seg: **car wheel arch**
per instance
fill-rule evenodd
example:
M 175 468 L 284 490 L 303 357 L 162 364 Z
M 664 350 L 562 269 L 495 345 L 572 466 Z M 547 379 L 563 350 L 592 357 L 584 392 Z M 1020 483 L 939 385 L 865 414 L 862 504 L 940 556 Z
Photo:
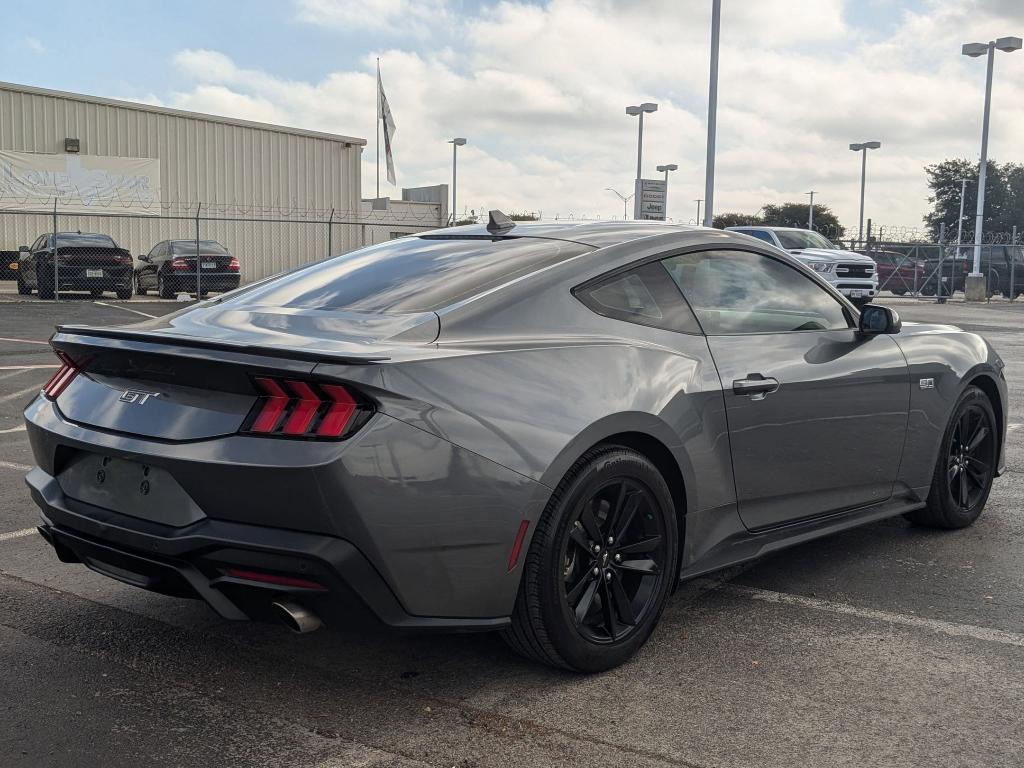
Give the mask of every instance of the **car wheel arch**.
M 985 394 L 989 401 L 996 418 L 996 427 L 998 431 L 996 443 L 997 456 L 996 467 L 1000 466 L 1003 459 L 1004 445 L 1004 432 L 1006 428 L 1006 416 L 998 386 L 994 378 L 994 372 L 984 370 L 974 372 L 970 375 L 964 377 L 964 382 L 960 395 L 970 386 L 976 386 Z
M 556 488 L 561 480 L 581 458 L 594 448 L 613 445 L 632 449 L 651 461 L 662 475 L 671 492 L 678 522 L 680 553 L 684 552 L 685 518 L 693 493 L 686 490 L 694 488 L 694 472 L 686 454 L 669 426 L 651 414 L 628 413 L 610 416 L 592 425 L 568 445 L 551 464 L 541 481 L 549 488 Z M 684 557 L 680 556 L 677 568 L 680 568 Z M 677 445 L 676 451 L 669 448 L 673 444 Z

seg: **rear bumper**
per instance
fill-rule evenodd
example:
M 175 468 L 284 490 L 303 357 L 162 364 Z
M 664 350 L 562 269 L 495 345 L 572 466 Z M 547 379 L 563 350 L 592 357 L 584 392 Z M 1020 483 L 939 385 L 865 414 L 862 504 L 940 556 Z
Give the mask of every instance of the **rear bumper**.
M 82 563 L 101 574 L 139 587 L 166 594 L 203 599 L 226 620 L 271 620 L 270 603 L 285 596 L 305 605 L 331 625 L 345 626 L 375 619 L 391 627 L 410 629 L 472 630 L 498 629 L 508 624 L 508 618 L 474 619 L 421 617 L 408 614 L 368 559 L 349 542 L 329 536 L 257 527 L 207 519 L 180 529 L 149 523 L 65 497 L 56 479 L 35 467 L 25 479 L 43 518 L 38 530 L 63 562 Z M 263 584 L 226 575 L 227 568 L 266 570 L 296 575 L 322 585 L 324 589 Z
M 508 570 L 508 554 L 522 519 L 537 520 L 551 490 L 495 463 L 384 414 L 377 414 L 352 438 L 343 442 L 279 440 L 234 434 L 185 442 L 170 442 L 99 430 L 67 420 L 56 404 L 40 396 L 25 409 L 26 425 L 37 467 L 27 476 L 32 495 L 43 515 L 43 530 L 58 549 L 89 565 L 117 560 L 131 563 L 107 568 L 106 574 L 152 590 L 201 596 L 224 616 L 262 618 L 247 596 L 255 589 L 264 607 L 270 602 L 265 588 L 252 587 L 242 596 L 239 584 L 224 580 L 223 563 L 317 580 L 329 589 L 302 597 L 326 622 L 358 602 L 383 623 L 394 626 L 472 630 L 505 626 L 512 611 L 522 566 Z M 59 475 L 80 451 L 144 464 L 167 472 L 202 512 L 194 522 L 176 528 L 155 515 L 131 516 L 64 496 Z M 225 594 L 242 616 L 235 614 L 212 596 Z M 89 550 L 103 546 L 106 559 Z
M 178 273 L 168 271 L 164 276 L 164 280 L 167 286 L 175 290 L 187 290 L 194 293 L 196 290 L 220 292 L 237 289 L 240 284 L 240 273 L 209 273 L 203 272 L 198 279 L 194 272 L 182 272 Z

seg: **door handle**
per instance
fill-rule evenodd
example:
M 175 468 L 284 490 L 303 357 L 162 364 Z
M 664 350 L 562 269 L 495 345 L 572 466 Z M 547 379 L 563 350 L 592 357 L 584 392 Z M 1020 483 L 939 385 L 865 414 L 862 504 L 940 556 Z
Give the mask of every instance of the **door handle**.
M 763 400 L 765 396 L 778 390 L 780 385 L 778 380 L 772 377 L 765 377 L 760 374 L 748 374 L 747 378 L 738 380 L 734 380 L 732 386 L 734 395 L 749 395 L 754 400 Z

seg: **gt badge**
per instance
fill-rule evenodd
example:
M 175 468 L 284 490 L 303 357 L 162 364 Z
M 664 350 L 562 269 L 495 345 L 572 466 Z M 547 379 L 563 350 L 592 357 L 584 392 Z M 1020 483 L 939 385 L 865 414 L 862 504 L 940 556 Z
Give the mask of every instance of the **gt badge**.
M 919 380 L 919 385 L 921 390 L 934 389 L 935 387 L 934 378 L 923 378 Z
M 131 404 L 143 404 L 151 397 L 159 397 L 161 393 L 155 393 L 132 390 L 125 390 L 119 397 L 120 402 Z

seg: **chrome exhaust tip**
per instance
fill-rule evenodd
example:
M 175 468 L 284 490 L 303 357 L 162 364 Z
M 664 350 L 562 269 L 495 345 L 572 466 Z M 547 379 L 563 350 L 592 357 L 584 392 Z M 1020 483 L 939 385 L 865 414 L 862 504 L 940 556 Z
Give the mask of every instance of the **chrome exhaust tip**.
M 289 601 L 275 601 L 270 605 L 280 620 L 295 633 L 303 634 L 311 632 L 321 627 L 322 623 L 318 616 L 299 604 Z

